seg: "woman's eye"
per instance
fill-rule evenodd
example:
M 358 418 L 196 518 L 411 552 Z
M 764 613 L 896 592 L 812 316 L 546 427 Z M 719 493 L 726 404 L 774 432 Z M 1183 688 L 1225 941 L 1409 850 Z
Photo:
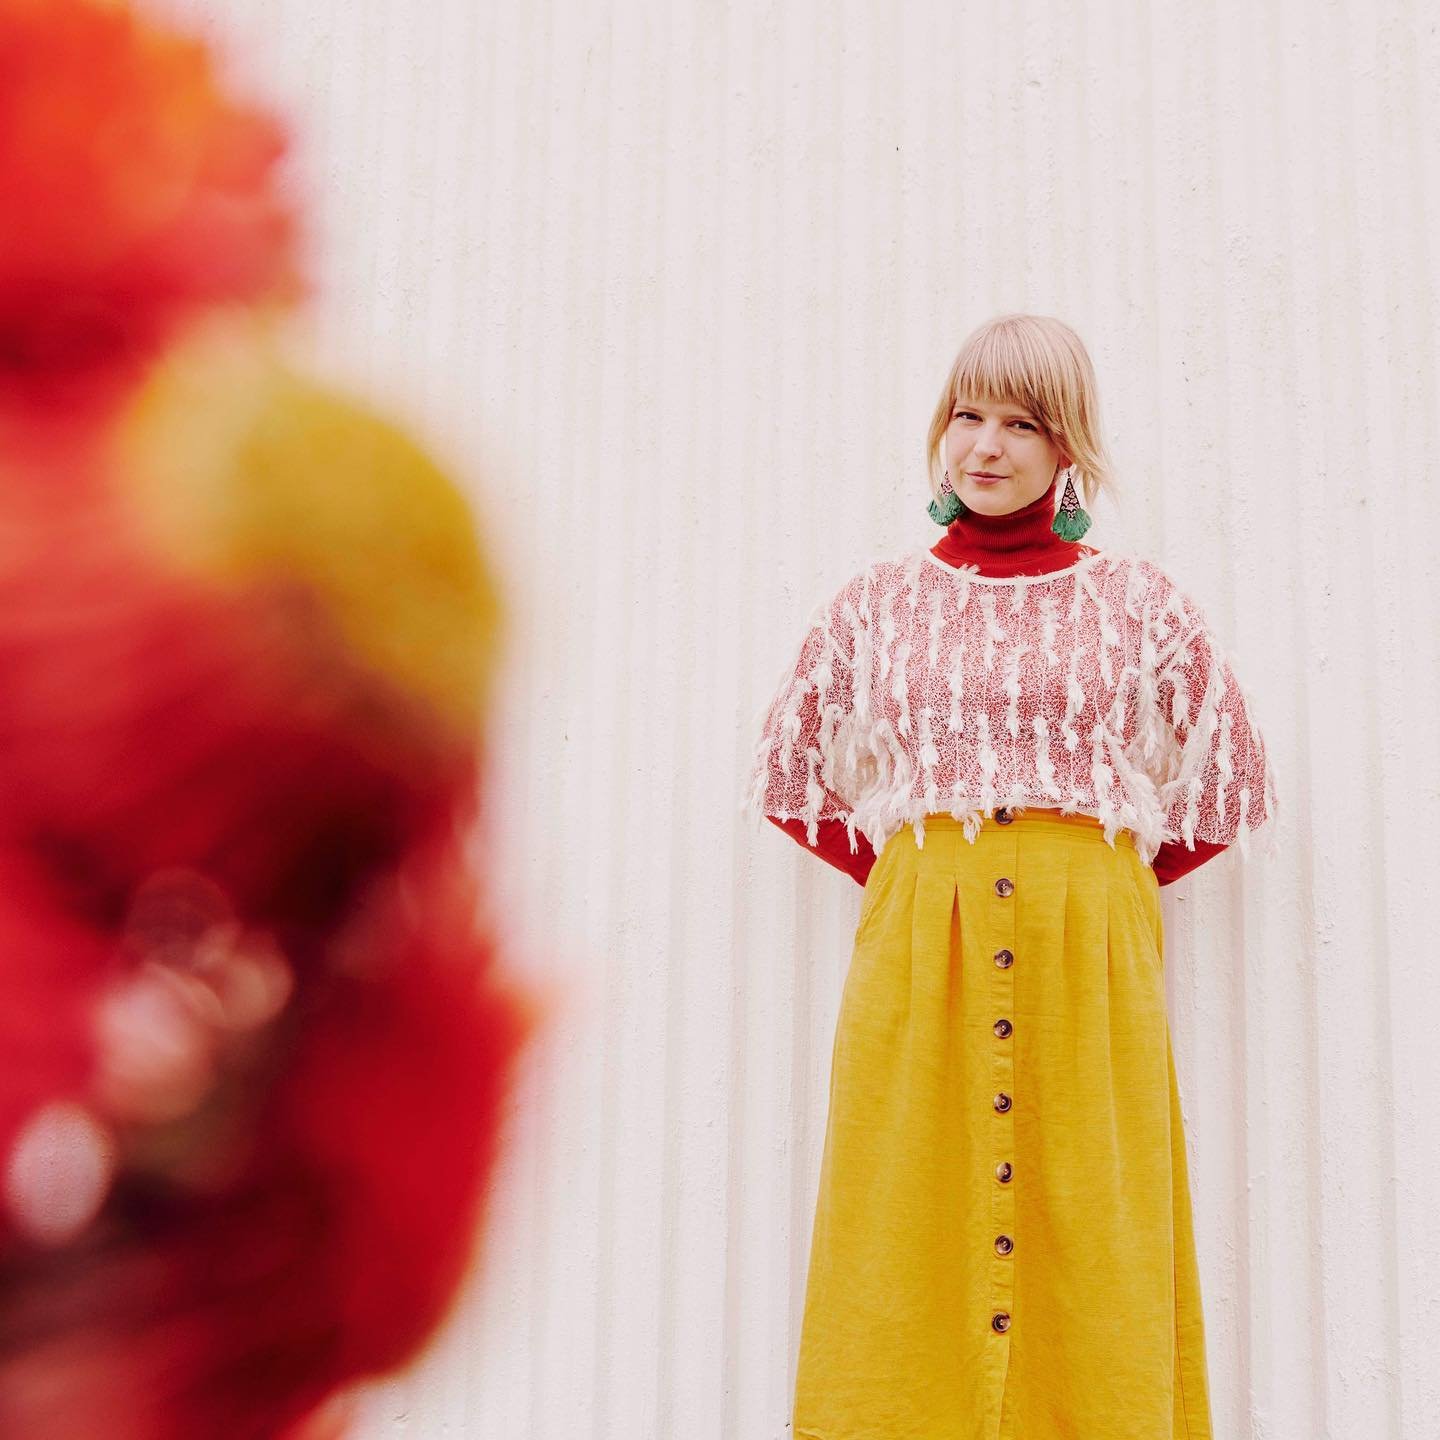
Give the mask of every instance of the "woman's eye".
M 952 418 L 975 418 L 975 412 L 960 410 L 956 410 Z M 1012 423 L 1020 425 L 1029 430 L 1035 431 L 1036 427 L 1028 422 L 1021 420 L 1017 420 Z

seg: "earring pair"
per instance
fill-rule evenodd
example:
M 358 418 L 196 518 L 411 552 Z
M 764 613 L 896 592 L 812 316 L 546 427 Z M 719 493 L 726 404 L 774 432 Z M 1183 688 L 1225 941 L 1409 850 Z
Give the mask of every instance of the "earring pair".
M 1052 531 L 1059 537 L 1068 541 L 1078 541 L 1090 527 L 1092 519 L 1080 504 L 1073 480 L 1074 465 L 1066 470 L 1066 481 L 1059 507 L 1052 523 Z M 940 489 L 942 498 L 930 502 L 928 510 L 931 520 L 946 527 L 969 510 L 955 493 L 946 470 Z

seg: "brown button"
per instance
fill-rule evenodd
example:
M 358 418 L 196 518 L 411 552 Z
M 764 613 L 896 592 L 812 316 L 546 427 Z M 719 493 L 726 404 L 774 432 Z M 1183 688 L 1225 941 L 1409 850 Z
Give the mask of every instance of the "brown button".
M 994 888 L 996 893 L 1003 897 L 1007 897 L 1012 894 L 1015 888 L 1013 881 L 1008 878 L 1003 877 L 996 880 Z
M 1012 1177 L 1013 1171 L 1011 1162 L 1000 1162 L 996 1167 L 995 1173 L 998 1181 L 1001 1183 L 1008 1183 Z
M 995 811 L 994 817 L 998 824 L 1007 824 L 1011 823 L 1014 817 L 1008 807 L 1001 807 Z
M 1002 1234 L 997 1236 L 994 1243 L 994 1247 L 997 1253 L 1001 1255 L 1008 1255 L 1014 1249 L 1014 1242 L 1010 1236 Z
M 1007 1331 L 1010 1325 L 1010 1315 L 1006 1312 L 997 1312 L 992 1315 L 992 1329 L 1000 1334 Z
M 1002 1017 L 994 1022 L 993 1031 L 997 1037 L 1003 1039 L 1008 1037 L 1012 1032 L 1013 1027 L 1011 1022 L 1007 1019 Z
M 1011 1108 L 1012 1102 L 1011 1096 L 1007 1093 L 1002 1091 L 996 1094 L 993 1101 L 994 1109 L 999 1112 L 1006 1112 Z
M 993 959 L 998 968 L 1007 968 L 1012 964 L 1014 959 L 1013 954 L 1009 949 L 1002 948 L 995 953 Z

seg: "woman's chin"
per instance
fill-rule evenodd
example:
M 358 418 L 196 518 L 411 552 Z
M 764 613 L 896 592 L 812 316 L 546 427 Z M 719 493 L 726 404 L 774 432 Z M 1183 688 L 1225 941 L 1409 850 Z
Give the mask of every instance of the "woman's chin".
M 1013 494 L 1007 490 L 1003 492 L 997 487 L 967 487 L 967 492 L 963 498 L 968 508 L 981 514 L 998 515 L 1008 513 L 1017 508 Z

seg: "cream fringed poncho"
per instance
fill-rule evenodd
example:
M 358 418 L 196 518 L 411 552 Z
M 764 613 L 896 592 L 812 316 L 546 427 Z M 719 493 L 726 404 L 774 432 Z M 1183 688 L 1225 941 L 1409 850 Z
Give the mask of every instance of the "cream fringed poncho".
M 1151 561 L 1099 551 L 1049 573 L 996 579 L 922 551 L 868 565 L 815 611 L 797 659 L 764 711 L 742 808 L 752 815 L 804 819 L 813 846 L 819 821 L 843 820 L 853 852 L 861 833 L 877 853 L 894 831 L 909 823 L 923 845 L 925 814 L 943 812 L 965 821 L 970 839 L 996 807 L 1038 807 L 1096 816 L 1112 846 L 1117 829 L 1129 829 L 1146 864 L 1166 841 L 1240 843 L 1275 817 L 1275 778 L 1264 742 L 1233 668 L 1196 602 Z

